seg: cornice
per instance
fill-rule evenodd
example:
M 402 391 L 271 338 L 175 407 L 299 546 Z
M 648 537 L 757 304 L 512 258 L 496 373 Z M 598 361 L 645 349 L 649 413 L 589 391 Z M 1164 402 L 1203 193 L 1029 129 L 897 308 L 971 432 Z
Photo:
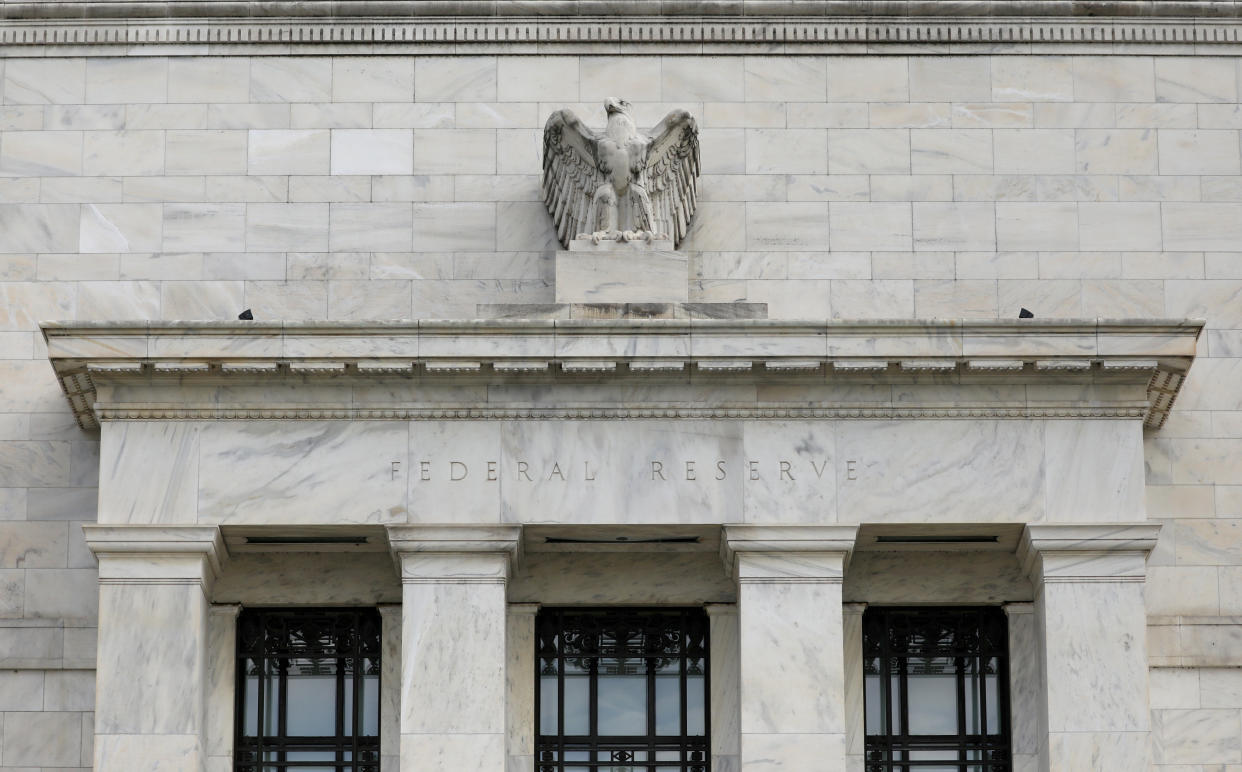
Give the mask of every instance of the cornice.
M 172 3 L 149 0 L 21 0 L 0 3 L 0 55 L 28 56 L 32 48 L 55 47 L 57 54 L 128 55 L 157 54 L 288 54 L 301 47 L 326 52 L 483 52 L 504 53 L 657 51 L 663 53 L 712 53 L 832 50 L 847 52 L 926 46 L 1018 53 L 1035 50 L 1077 48 L 1099 52 L 1149 45 L 1154 51 L 1219 53 L 1224 45 L 1242 43 L 1242 0 L 300 0 L 180 0 Z
M 50 359 L 80 426 L 93 430 L 101 420 L 337 419 L 392 420 L 720 419 L 1058 418 L 1063 417 L 1140 418 L 1152 429 L 1163 424 L 1194 357 L 1203 322 L 1152 320 L 911 320 L 848 322 L 751 320 L 619 320 L 431 321 L 397 323 L 163 322 L 49 323 L 42 325 Z M 635 403 L 539 406 L 465 401 L 455 404 L 370 406 L 352 403 L 349 385 L 404 380 L 410 393 L 439 384 L 725 384 L 748 383 L 817 386 L 825 384 L 1145 384 L 1146 401 L 1102 401 L 1072 396 L 999 404 L 838 404 L 756 401 L 745 404 Z M 310 406 L 271 396 L 255 401 L 202 403 L 201 397 L 175 397 L 179 386 L 295 384 L 309 382 L 342 386 L 342 400 Z M 160 384 L 171 397 L 159 402 L 98 399 L 99 384 Z

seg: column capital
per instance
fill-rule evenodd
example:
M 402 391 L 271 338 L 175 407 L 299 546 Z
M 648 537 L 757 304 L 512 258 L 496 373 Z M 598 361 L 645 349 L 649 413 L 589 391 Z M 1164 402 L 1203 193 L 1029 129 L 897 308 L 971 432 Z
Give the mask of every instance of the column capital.
M 172 584 L 197 583 L 207 592 L 229 556 L 218 526 L 123 525 L 83 525 L 86 544 L 99 560 L 99 582 L 106 584 Z
M 850 553 L 856 541 L 858 525 L 728 525 L 723 528 L 721 555 L 726 571 L 740 582 L 752 581 L 763 582 L 840 582 Z
M 521 525 L 491 525 L 401 525 L 387 526 L 389 544 L 403 583 L 447 582 L 462 583 L 506 582 L 521 556 Z
M 219 617 L 223 617 L 232 619 L 236 619 L 243 608 L 241 604 L 232 603 L 216 604 L 214 603 L 209 606 L 208 611 L 209 615 Z
M 864 614 L 869 604 L 865 602 L 843 602 L 842 604 L 843 614 L 848 615 L 860 616 Z
M 1082 582 L 1102 581 L 1113 582 L 1144 582 L 1146 558 L 1156 544 L 1161 528 L 1159 523 L 1141 522 L 1136 523 L 1080 524 L 1029 524 L 1025 528 L 1016 553 L 1025 573 L 1037 582 Z
M 1007 617 L 1011 618 L 1016 615 L 1030 615 L 1035 613 L 1035 606 L 1034 602 L 1026 601 L 1019 601 L 1015 602 L 1007 602 L 1002 604 L 1002 608 Z
M 507 603 L 507 613 L 512 616 L 536 616 L 543 605 L 539 603 L 519 602 Z

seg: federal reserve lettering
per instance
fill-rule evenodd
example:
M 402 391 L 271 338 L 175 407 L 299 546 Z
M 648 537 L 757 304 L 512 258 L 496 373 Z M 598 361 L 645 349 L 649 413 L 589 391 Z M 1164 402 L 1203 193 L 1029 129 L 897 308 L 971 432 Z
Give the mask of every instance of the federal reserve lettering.
M 769 480 L 790 482 L 824 479 L 832 467 L 831 459 L 792 458 L 759 460 L 697 459 L 688 460 L 652 459 L 642 466 L 625 470 L 625 477 L 654 483 L 669 482 L 701 482 L 724 481 L 736 476 L 752 481 Z M 416 480 L 423 482 L 443 481 L 456 482 L 472 481 L 495 482 L 506 479 L 522 482 L 593 482 L 618 473 L 612 466 L 592 460 L 568 459 L 538 462 L 514 459 L 474 461 L 452 460 L 421 460 L 417 462 Z M 846 481 L 854 481 L 860 479 L 861 471 L 857 460 L 845 460 L 840 463 L 840 473 Z M 395 474 L 398 462 L 392 462 Z

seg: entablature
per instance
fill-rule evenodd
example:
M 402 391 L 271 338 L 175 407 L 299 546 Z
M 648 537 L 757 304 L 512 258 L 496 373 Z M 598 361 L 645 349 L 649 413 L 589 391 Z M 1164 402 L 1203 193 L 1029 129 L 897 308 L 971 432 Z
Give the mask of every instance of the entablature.
M 106 420 L 249 419 L 714 418 L 1091 417 L 1140 418 L 1152 429 L 1164 423 L 1193 359 L 1203 322 L 1175 320 L 955 320 L 831 321 L 609 319 L 379 322 L 55 322 L 43 324 L 50 359 L 80 426 L 91 430 Z

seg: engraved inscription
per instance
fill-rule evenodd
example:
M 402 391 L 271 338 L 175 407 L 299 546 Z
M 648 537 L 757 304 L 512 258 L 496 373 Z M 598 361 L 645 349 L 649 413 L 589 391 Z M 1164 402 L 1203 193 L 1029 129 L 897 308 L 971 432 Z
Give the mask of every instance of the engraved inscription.
M 650 483 L 725 481 L 734 473 L 740 474 L 745 481 L 774 480 L 789 484 L 804 480 L 823 480 L 830 466 L 830 459 L 747 459 L 739 464 L 722 458 L 711 461 L 650 459 L 638 477 Z M 539 465 L 523 460 L 515 460 L 507 471 L 499 460 L 489 460 L 482 462 L 451 459 L 444 461 L 421 458 L 418 462 L 418 480 L 424 482 L 443 480 L 454 482 L 476 481 L 497 482 L 504 476 L 519 482 L 595 482 L 603 475 L 622 473 L 628 479 L 634 474 L 610 468 L 593 460 L 557 459 Z M 845 460 L 841 471 L 845 480 L 856 481 L 860 478 L 857 460 Z M 393 461 L 390 466 L 393 480 L 401 473 L 401 461 Z M 712 472 L 705 475 L 701 466 L 706 466 Z

